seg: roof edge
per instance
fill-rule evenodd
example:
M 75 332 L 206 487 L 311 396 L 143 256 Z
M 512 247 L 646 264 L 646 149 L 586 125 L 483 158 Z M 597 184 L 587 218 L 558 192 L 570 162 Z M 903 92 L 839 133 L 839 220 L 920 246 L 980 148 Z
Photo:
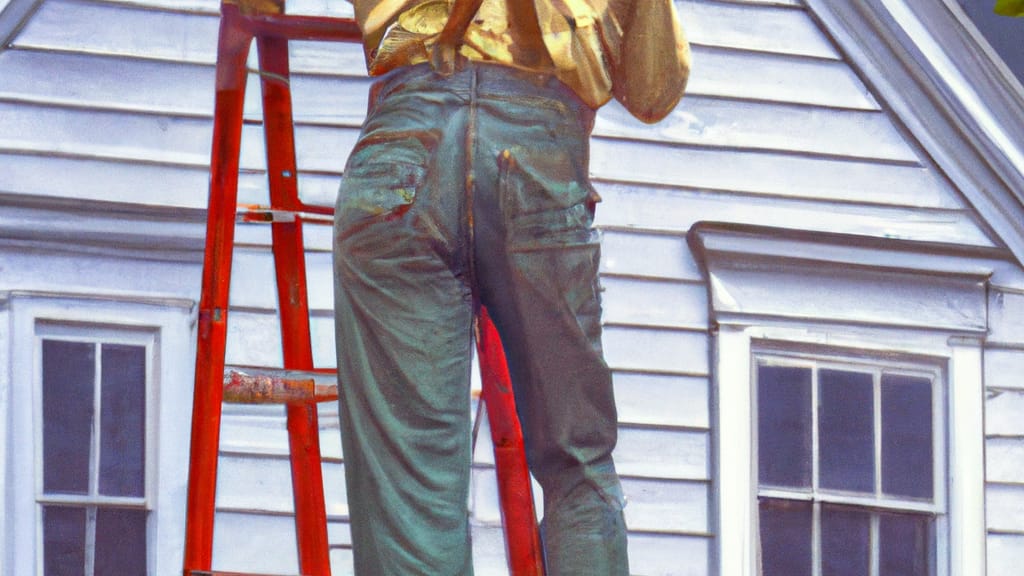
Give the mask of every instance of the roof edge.
M 899 119 L 937 165 L 947 175 L 998 238 L 1013 253 L 1018 263 L 1024 266 L 1024 89 L 992 52 L 954 0 L 805 0 L 810 11 L 832 35 L 848 62 L 859 70 L 865 82 Z
M 4 51 L 12 44 L 15 38 L 31 17 L 42 4 L 42 0 L 8 0 L 0 4 L 0 52 Z

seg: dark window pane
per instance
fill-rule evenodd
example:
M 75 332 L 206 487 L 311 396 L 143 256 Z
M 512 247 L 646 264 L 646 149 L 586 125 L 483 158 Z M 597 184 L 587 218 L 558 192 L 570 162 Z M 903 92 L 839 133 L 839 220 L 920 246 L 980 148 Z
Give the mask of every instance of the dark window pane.
M 145 348 L 140 346 L 103 345 L 101 355 L 101 416 L 99 489 L 102 494 L 121 496 L 144 496 L 145 456 Z
M 881 401 L 882 423 L 882 486 L 885 493 L 895 495 L 930 499 L 933 495 L 933 442 L 932 385 L 928 379 L 907 376 L 885 375 L 882 379 Z
M 811 370 L 804 368 L 768 366 L 759 366 L 758 371 L 758 454 L 759 480 L 762 485 L 793 487 L 811 487 Z
M 867 576 L 870 572 L 870 517 L 868 513 L 847 508 L 825 505 L 821 510 L 821 542 L 822 576 Z
M 143 510 L 128 509 L 101 508 L 97 511 L 95 561 L 95 576 L 115 576 L 138 575 L 143 576 L 147 573 L 146 558 L 147 554 L 146 521 L 147 512 Z
M 821 488 L 863 492 L 874 492 L 874 469 L 873 380 L 870 374 L 833 370 L 820 370 L 819 375 L 819 404 L 820 484 Z
M 933 530 L 931 518 L 923 515 L 907 514 L 883 514 L 880 518 L 879 541 L 880 570 L 878 576 L 927 576 L 931 575 Z
M 54 506 L 44 506 L 43 511 L 43 532 L 44 576 L 84 576 L 85 555 L 86 509 Z
M 760 502 L 760 529 L 762 576 L 810 576 L 812 572 L 811 566 L 812 528 L 812 504 L 808 502 L 799 502 L 765 499 Z
M 91 436 L 94 411 L 95 345 L 90 343 L 44 340 L 42 344 L 42 371 L 44 491 L 51 493 L 66 493 L 87 494 L 89 489 L 89 468 Z

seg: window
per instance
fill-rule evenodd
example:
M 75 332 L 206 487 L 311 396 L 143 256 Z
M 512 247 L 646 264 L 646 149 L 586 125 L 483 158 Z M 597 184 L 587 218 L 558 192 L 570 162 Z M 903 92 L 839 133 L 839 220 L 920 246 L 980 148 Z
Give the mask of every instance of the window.
M 147 345 L 46 337 L 40 338 L 41 378 L 41 439 L 42 489 L 39 497 L 43 570 L 45 575 L 98 576 L 146 573 L 147 543 L 146 443 Z
M 942 447 L 942 392 L 939 373 L 910 367 L 829 362 L 819 360 L 758 355 L 756 365 L 758 513 L 762 575 L 767 576 L 934 576 L 937 542 L 945 532 Z
M 4 574 L 23 576 L 131 575 L 170 576 L 181 573 L 189 449 L 188 434 L 193 382 L 194 304 L 191 300 L 127 295 L 122 297 L 54 294 L 47 292 L 9 292 L 6 312 L 0 305 L 0 357 L 9 345 L 10 378 L 5 401 L 0 403 L 0 447 L 6 447 L 6 473 L 0 476 L 5 495 L 0 525 L 0 546 L 4 551 Z
M 687 239 L 706 276 L 713 347 L 712 371 L 715 445 L 717 576 L 890 576 L 976 576 L 985 572 L 984 431 L 983 347 L 988 330 L 987 288 L 990 276 L 1002 263 L 989 251 L 904 240 L 707 222 L 694 225 Z

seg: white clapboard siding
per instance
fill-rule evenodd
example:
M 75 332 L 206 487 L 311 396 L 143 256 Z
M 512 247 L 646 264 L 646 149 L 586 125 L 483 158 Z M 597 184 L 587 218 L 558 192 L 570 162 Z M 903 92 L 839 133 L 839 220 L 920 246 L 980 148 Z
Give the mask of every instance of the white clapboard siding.
M 938 177 L 917 165 L 887 164 L 874 162 L 830 159 L 790 154 L 733 150 L 720 150 L 707 147 L 674 146 L 597 138 L 592 143 L 591 171 L 598 180 L 626 181 L 785 198 L 803 198 L 823 201 L 954 209 L 962 207 L 962 203 L 948 193 L 950 187 Z M 637 171 L 639 166 L 650 166 L 648 170 Z
M 990 289 L 988 348 L 985 352 L 985 372 L 987 389 L 985 407 L 986 455 L 986 519 L 988 530 L 988 576 L 1009 575 L 1019 572 L 1021 562 L 1024 558 L 1024 419 L 1020 418 L 1024 411 L 1024 329 L 1020 327 L 1024 314 L 1024 291 L 1022 287 Z
M 1020 417 L 1024 412 L 1024 391 L 1018 390 L 1007 390 L 989 389 L 986 405 L 986 433 L 991 436 L 1008 436 L 1024 438 L 1024 419 Z
M 649 533 L 637 533 L 630 536 L 629 547 L 631 570 L 633 574 L 651 575 L 706 576 L 714 573 L 710 568 L 711 542 L 709 538 L 697 536 L 683 536 Z
M 989 531 L 1009 532 L 1024 535 L 1024 484 L 1011 484 L 989 483 L 986 488 L 986 518 Z
M 602 237 L 602 248 L 601 270 L 604 274 L 678 280 L 701 280 L 701 273 L 686 244 L 685 237 L 679 234 L 671 235 L 645 233 L 641 230 L 604 230 Z M 598 211 L 605 211 L 600 206 Z
M 989 311 L 990 315 L 990 332 L 987 340 L 991 344 L 998 344 L 1024 347 L 1024 296 L 1024 288 L 1020 289 L 993 289 L 990 293 Z
M 863 158 L 913 163 L 919 160 L 884 113 L 877 110 L 839 110 L 821 106 L 810 107 L 801 104 L 737 100 L 691 94 L 667 118 L 652 126 L 637 123 L 620 104 L 611 101 L 598 116 L 595 128 L 595 135 L 708 146 L 760 150 L 782 150 L 854 158 Z
M 1024 485 L 1024 437 L 990 437 L 986 442 L 986 479 L 992 482 L 1008 483 Z
M 1004 349 L 990 348 L 985 351 L 985 380 L 988 387 L 999 389 L 1011 389 L 1024 391 L 1024 348 L 1018 349 L 1008 348 Z
M 1024 563 L 1024 535 L 1006 534 L 990 534 L 987 540 L 987 576 L 1015 576 L 1020 573 L 1020 568 Z
M 708 380 L 706 376 L 684 376 L 664 374 L 649 374 L 625 372 L 617 372 L 613 375 L 619 419 L 622 423 L 673 426 L 695 429 L 709 429 L 709 397 Z
M 802 10 L 782 10 L 775 6 L 758 5 L 740 2 L 725 3 L 702 0 L 679 2 L 679 14 L 692 44 L 815 57 L 836 60 L 840 58 L 831 42 L 806 15 Z

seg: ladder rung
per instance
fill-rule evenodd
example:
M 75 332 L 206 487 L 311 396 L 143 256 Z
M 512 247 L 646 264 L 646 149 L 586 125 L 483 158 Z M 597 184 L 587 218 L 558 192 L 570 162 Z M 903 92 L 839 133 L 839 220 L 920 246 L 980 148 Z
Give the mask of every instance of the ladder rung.
M 184 574 L 187 576 L 292 576 L 285 574 L 258 574 L 254 572 L 221 572 L 218 570 L 190 570 Z M 302 576 L 302 574 L 297 574 L 293 576 Z
M 294 222 L 298 219 L 308 223 L 333 224 L 333 215 L 325 210 L 323 213 L 313 211 L 316 207 L 309 207 L 305 210 L 288 210 L 259 205 L 239 205 L 236 218 L 237 222 L 252 223 L 267 223 Z
M 307 371 L 252 367 L 229 366 L 225 368 L 223 401 L 228 403 L 251 404 L 280 404 L 322 402 L 336 400 L 338 396 L 337 376 L 334 370 L 317 370 Z

